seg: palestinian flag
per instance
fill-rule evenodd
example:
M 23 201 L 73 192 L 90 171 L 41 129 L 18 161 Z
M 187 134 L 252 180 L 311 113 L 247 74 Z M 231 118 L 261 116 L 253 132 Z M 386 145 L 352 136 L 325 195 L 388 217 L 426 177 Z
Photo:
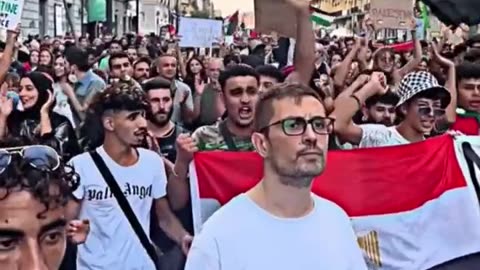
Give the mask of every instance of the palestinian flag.
M 225 35 L 234 35 L 237 31 L 237 29 L 239 25 L 239 13 L 238 9 L 235 13 L 230 16 L 228 16 L 224 21 L 225 29 Z
M 401 146 L 343 151 L 332 151 L 328 153 L 327 170 L 313 183 L 313 192 L 335 202 L 343 208 L 351 218 L 353 227 L 357 235 L 359 245 L 363 252 L 370 269 L 389 270 L 424 270 L 447 263 L 448 267 L 467 260 L 466 255 L 480 252 L 480 212 L 478 192 L 480 188 L 477 181 L 480 171 L 474 167 L 480 165 L 480 137 L 458 137 L 442 136 L 419 143 Z M 191 168 L 191 187 L 193 214 L 196 233 L 200 231 L 202 223 L 217 209 L 239 194 L 245 192 L 255 185 L 262 177 L 262 160 L 256 153 L 204 152 L 195 155 Z M 472 267 L 447 269 L 478 269 L 478 261 Z M 238 222 L 242 222 L 240 216 Z
M 333 22 L 335 18 L 336 17 L 332 16 L 318 8 L 311 5 L 310 7 L 311 15 L 311 19 L 315 24 L 326 27 L 330 26 Z

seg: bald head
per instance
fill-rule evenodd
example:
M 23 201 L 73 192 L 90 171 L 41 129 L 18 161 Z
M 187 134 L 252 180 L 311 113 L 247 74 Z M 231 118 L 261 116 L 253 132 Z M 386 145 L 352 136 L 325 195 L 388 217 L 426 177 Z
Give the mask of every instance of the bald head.
M 213 58 L 209 61 L 207 70 L 208 74 L 208 75 L 212 80 L 217 81 L 219 77 L 220 73 L 220 72 L 224 70 L 223 60 L 218 58 Z

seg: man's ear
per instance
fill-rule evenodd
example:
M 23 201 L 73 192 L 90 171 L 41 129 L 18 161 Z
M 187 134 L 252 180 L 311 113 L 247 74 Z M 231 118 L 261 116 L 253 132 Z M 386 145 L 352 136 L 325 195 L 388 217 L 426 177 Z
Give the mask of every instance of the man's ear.
M 362 119 L 366 118 L 364 119 L 368 118 L 368 108 L 366 106 L 362 106 L 361 110 L 362 112 Z
M 109 116 L 103 116 L 102 119 L 102 124 L 104 129 L 108 131 L 113 131 L 114 129 L 114 124 L 113 117 Z
M 252 135 L 251 139 L 252 143 L 255 148 L 257 153 L 264 158 L 267 157 L 269 149 L 269 145 L 267 139 L 267 138 L 264 134 L 255 132 Z
M 401 113 L 405 116 L 407 115 L 408 109 L 408 104 L 405 103 L 403 104 L 399 107 Z

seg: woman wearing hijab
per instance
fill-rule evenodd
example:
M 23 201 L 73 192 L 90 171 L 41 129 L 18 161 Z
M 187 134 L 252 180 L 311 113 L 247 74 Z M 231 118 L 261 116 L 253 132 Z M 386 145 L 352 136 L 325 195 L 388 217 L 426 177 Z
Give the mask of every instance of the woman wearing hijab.
M 33 139 L 39 140 L 44 144 L 54 147 L 61 155 L 66 160 L 80 153 L 80 149 L 78 143 L 74 130 L 69 120 L 65 117 L 53 111 L 55 105 L 55 101 L 52 90 L 52 82 L 46 76 L 39 72 L 32 72 L 23 76 L 20 81 L 20 89 L 19 94 L 20 100 L 23 106 L 23 111 L 13 109 L 12 102 L 7 96 L 3 95 L 0 98 L 0 139 L 3 139 L 7 133 L 11 136 L 20 137 L 24 136 Z

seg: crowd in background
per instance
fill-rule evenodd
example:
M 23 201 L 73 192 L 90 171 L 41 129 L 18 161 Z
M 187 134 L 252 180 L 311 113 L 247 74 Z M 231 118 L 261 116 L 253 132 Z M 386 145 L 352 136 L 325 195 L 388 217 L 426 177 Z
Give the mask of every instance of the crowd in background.
M 448 43 L 449 30 L 444 31 L 439 39 L 419 41 L 414 17 L 407 35 L 412 41 L 412 51 L 399 51 L 375 39 L 375 30 L 368 18 L 364 20 L 363 34 L 352 37 L 321 36 L 313 33 L 308 14 L 299 12 L 295 41 L 263 34 L 249 40 L 244 44 L 225 44 L 221 42 L 212 51 L 179 47 L 179 38 L 173 37 L 162 40 L 158 37 L 130 34 L 120 37 L 105 34 L 99 38 L 47 37 L 18 40 L 16 31 L 8 31 L 0 60 L 0 141 L 22 140 L 52 147 L 74 169 L 80 180 L 67 205 L 67 219 L 89 219 L 90 231 L 85 243 L 77 246 L 70 245 L 62 265 L 66 269 L 130 269 L 152 269 L 150 260 L 130 229 L 122 212 L 115 208 L 116 203 L 87 152 L 97 150 L 131 200 L 132 207 L 143 227 L 162 252 L 164 269 L 183 269 L 193 230 L 188 179 L 188 165 L 197 151 L 255 151 L 251 136 L 255 130 L 257 103 L 262 95 L 273 89 L 291 87 L 297 83 L 309 86 L 320 96 L 330 117 L 318 124 L 330 132 L 329 149 L 345 149 L 390 146 L 420 142 L 431 137 L 453 132 L 479 136 L 480 128 L 480 35 L 465 38 L 463 43 L 454 46 Z M 283 127 L 293 129 L 302 123 L 293 119 Z

